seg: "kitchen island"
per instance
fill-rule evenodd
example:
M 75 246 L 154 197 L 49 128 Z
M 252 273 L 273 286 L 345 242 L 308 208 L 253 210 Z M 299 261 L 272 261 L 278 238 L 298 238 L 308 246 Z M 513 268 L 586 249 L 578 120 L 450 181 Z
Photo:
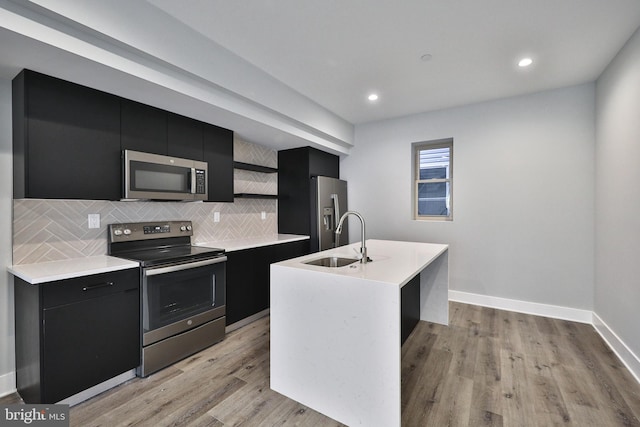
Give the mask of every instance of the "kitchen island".
M 415 277 L 420 276 L 420 319 L 448 325 L 448 245 L 376 240 L 366 240 L 370 263 L 357 262 L 339 267 L 326 267 L 306 263 L 328 257 L 355 258 L 360 243 L 345 246 L 277 263 L 271 265 L 271 389 L 350 426 L 401 426 L 401 290 Z

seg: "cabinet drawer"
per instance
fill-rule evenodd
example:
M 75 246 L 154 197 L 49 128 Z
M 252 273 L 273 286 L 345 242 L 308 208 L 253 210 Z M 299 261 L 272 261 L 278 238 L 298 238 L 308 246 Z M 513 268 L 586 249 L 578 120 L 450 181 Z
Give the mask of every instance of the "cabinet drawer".
M 42 304 L 45 309 L 99 297 L 131 289 L 139 289 L 140 273 L 138 268 L 133 268 L 124 270 L 87 276 L 76 278 L 63 280 L 42 285 Z

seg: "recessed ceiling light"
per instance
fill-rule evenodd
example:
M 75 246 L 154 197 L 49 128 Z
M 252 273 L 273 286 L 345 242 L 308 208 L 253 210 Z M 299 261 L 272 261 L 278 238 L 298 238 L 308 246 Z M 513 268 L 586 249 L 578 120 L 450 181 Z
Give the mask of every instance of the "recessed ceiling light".
M 378 100 L 378 95 L 374 93 L 373 93 L 369 95 L 368 96 L 369 101 L 374 101 Z
M 530 66 L 533 62 L 533 61 L 531 58 L 527 57 L 522 59 L 517 63 L 521 67 L 526 67 Z

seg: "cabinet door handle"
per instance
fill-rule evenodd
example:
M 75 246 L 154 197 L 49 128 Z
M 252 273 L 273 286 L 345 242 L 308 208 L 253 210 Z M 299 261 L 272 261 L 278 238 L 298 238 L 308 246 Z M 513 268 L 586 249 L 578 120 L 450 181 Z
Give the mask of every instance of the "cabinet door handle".
M 114 285 L 114 283 L 112 282 L 106 282 L 97 284 L 94 285 L 86 286 L 81 289 L 84 291 L 89 291 L 105 287 L 109 287 Z

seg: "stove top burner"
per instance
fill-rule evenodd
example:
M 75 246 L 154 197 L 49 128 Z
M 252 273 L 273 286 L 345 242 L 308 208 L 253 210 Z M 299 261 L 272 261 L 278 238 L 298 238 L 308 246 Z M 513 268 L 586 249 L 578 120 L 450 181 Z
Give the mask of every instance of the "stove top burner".
M 151 249 L 135 250 L 114 254 L 119 257 L 140 262 L 141 266 L 148 267 L 172 263 L 190 262 L 205 259 L 213 258 L 224 254 L 224 249 L 195 246 L 185 245 L 187 246 L 180 246 Z
M 142 267 L 148 267 L 168 264 L 188 262 L 218 257 L 224 254 L 224 249 L 190 245 L 193 230 L 191 221 L 168 221 L 166 222 L 154 222 L 115 224 L 109 225 L 109 254 L 118 257 L 140 262 Z

